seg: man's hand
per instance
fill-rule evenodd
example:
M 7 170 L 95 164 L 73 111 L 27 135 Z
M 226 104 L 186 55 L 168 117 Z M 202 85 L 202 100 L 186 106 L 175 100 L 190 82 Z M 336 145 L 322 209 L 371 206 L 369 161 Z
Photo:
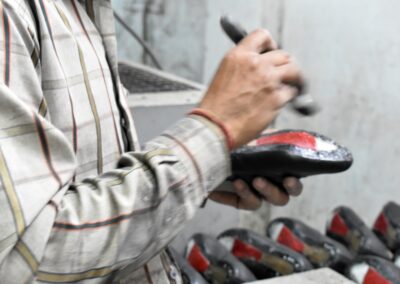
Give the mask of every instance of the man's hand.
M 233 138 L 235 148 L 247 143 L 256 137 L 277 115 L 280 109 L 297 94 L 297 89 L 289 86 L 301 85 L 303 81 L 300 71 L 288 53 L 276 49 L 276 44 L 272 39 L 267 31 L 261 29 L 252 33 L 243 40 L 225 56 L 216 75 L 199 107 L 214 114 L 219 120 L 223 122 Z M 266 50 L 273 50 L 266 53 L 260 54 Z
M 300 196 L 303 187 L 302 184 L 297 178 L 290 177 L 283 180 L 283 185 L 286 191 L 287 192 L 282 191 L 275 185 L 263 178 L 257 178 L 253 180 L 252 186 L 258 193 L 253 192 L 245 182 L 241 180 L 237 180 L 233 182 L 234 192 L 229 192 L 215 191 L 210 194 L 209 198 L 217 202 L 234 207 L 238 209 L 249 210 L 256 210 L 261 206 L 263 201 L 265 201 L 278 206 L 285 206 L 289 201 L 290 196 Z
M 267 31 L 261 29 L 252 33 L 243 40 L 225 56 L 204 98 L 199 107 L 215 115 L 225 125 L 233 139 L 235 149 L 249 142 L 258 136 L 278 114 L 280 109 L 297 95 L 297 88 L 290 87 L 304 84 L 301 72 L 288 53 L 276 49 L 276 44 Z M 302 192 L 302 185 L 298 179 L 288 178 L 283 181 L 287 193 L 283 192 L 279 188 L 262 178 L 256 178 L 252 185 L 258 193 L 253 192 L 244 181 L 238 180 L 233 183 L 235 193 L 215 191 L 210 195 L 211 200 L 233 206 L 239 209 L 253 210 L 259 208 L 264 200 L 276 205 L 285 205 L 289 200 L 289 195 L 296 196 Z M 263 53 L 266 49 L 270 52 Z

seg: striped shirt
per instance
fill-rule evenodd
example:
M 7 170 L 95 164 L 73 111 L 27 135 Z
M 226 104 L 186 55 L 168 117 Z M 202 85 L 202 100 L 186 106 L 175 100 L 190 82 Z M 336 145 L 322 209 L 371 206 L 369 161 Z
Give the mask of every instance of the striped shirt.
M 0 0 L 0 209 L 0 283 L 109 283 L 117 279 L 122 283 L 158 283 L 179 282 L 166 254 L 160 253 L 192 217 L 210 191 L 228 176 L 230 163 L 223 135 L 215 125 L 197 116 L 183 118 L 158 137 L 146 143 L 143 150 L 139 150 L 132 119 L 125 98 L 125 92 L 120 83 L 117 70 L 116 43 L 112 10 L 110 0 Z M 128 276 L 128 280 L 119 277 L 121 269 Z

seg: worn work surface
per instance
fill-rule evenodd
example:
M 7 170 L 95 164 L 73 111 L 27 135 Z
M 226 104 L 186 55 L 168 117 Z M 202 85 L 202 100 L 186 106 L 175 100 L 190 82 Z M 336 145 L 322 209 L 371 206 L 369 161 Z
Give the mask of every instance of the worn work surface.
M 311 271 L 290 276 L 275 278 L 275 279 L 252 282 L 252 284 L 323 284 L 355 284 L 351 281 L 339 274 L 330 269 L 324 268 L 320 269 Z

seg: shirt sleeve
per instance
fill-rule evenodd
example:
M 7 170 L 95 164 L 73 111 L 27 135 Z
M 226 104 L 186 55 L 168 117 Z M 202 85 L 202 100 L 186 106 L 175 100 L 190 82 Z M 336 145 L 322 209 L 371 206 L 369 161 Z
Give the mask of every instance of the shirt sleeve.
M 193 216 L 210 191 L 219 185 L 230 173 L 230 163 L 224 136 L 217 126 L 197 115 L 183 118 L 158 137 L 147 143 L 143 151 L 126 153 L 120 159 L 116 168 L 99 176 L 90 177 L 78 183 L 72 181 L 77 167 L 72 145 L 62 132 L 54 126 L 43 108 L 43 95 L 40 88 L 41 80 L 34 54 L 37 44 L 29 28 L 32 24 L 11 8 L 0 5 L 5 20 L 1 21 L 0 27 L 4 34 L 4 48 L 0 49 L 1 74 L 0 95 L 0 229 L 0 276 L 9 279 L 18 279 L 18 284 L 37 280 L 43 282 L 71 282 L 100 277 L 108 277 L 117 269 L 129 264 L 143 265 L 167 245 Z M 6 44 L 11 37 L 13 44 Z

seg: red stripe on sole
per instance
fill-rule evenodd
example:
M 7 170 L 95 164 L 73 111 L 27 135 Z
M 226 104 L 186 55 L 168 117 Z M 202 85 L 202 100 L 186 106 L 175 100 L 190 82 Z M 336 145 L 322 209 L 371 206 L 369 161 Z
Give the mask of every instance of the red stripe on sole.
M 231 253 L 235 256 L 239 258 L 252 258 L 258 261 L 261 259 L 263 253 L 255 247 L 242 241 L 238 239 L 236 239 L 233 246 Z
M 195 244 L 192 248 L 187 258 L 188 261 L 194 269 L 195 268 L 198 272 L 202 273 L 206 271 L 210 265 L 210 263 L 207 258 L 203 255 L 198 245 Z
M 375 222 L 374 227 L 375 230 L 383 234 L 383 235 L 387 235 L 386 234 L 389 228 L 389 223 L 385 216 L 383 212 L 379 215 L 379 216 Z
M 285 225 L 282 229 L 277 240 L 280 244 L 284 245 L 294 250 L 295 251 L 302 253 L 304 250 L 304 243 L 297 238 Z
M 392 284 L 392 282 L 386 279 L 375 270 L 371 268 L 370 267 L 366 275 L 362 284 Z
M 316 138 L 308 133 L 304 132 L 289 132 L 283 133 L 273 134 L 259 138 L 256 142 L 258 146 L 263 145 L 286 144 L 296 146 L 303 148 L 310 149 L 316 151 L 317 144 L 316 142 Z
M 329 232 L 330 232 L 340 236 L 345 236 L 348 234 L 349 230 L 349 229 L 345 222 L 340 216 L 338 213 L 336 213 L 333 218 L 330 225 L 329 230 L 328 228 Z

